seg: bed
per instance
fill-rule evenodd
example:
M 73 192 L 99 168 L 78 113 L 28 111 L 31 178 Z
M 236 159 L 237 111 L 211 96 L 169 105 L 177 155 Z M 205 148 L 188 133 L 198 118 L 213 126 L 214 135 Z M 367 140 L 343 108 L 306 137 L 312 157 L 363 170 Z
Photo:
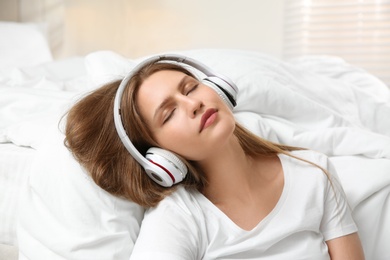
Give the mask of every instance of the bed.
M 106 82 L 123 77 L 129 70 L 146 57 L 132 59 L 110 51 L 97 51 L 82 57 L 75 57 L 62 60 L 53 60 L 47 45 L 36 27 L 32 25 L 2 23 L 0 30 L 12 30 L 15 39 L 9 38 L 0 45 L 1 60 L 0 71 L 0 259 L 65 259 L 128 259 L 137 236 L 142 220 L 144 209 L 133 203 L 111 196 L 96 186 L 85 171 L 73 158 L 63 144 L 63 116 L 72 104 L 85 94 Z M 362 69 L 354 67 L 338 57 L 328 56 L 309 56 L 283 61 L 259 52 L 225 49 L 200 49 L 174 52 L 197 59 L 235 81 L 239 88 L 238 104 L 234 111 L 237 120 L 259 136 L 281 143 L 309 148 L 327 154 L 335 165 L 358 227 L 367 259 L 390 259 L 390 168 L 390 88 Z M 28 49 L 23 43 L 27 40 L 31 42 Z

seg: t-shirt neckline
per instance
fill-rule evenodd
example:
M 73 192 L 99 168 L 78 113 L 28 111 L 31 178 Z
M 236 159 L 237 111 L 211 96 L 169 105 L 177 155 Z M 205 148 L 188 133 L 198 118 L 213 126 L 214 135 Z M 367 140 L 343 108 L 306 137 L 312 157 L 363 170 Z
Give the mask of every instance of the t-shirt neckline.
M 200 205 L 204 206 L 214 214 L 215 214 L 221 219 L 222 219 L 229 225 L 235 229 L 240 232 L 246 232 L 248 233 L 253 232 L 267 225 L 281 209 L 286 199 L 290 184 L 290 173 L 289 168 L 287 164 L 287 161 L 290 157 L 287 155 L 282 154 L 278 154 L 282 167 L 284 179 L 283 189 L 278 201 L 274 207 L 267 216 L 266 216 L 255 226 L 250 230 L 243 229 L 239 226 L 232 220 L 221 210 L 209 200 L 209 199 L 199 192 L 197 195 Z

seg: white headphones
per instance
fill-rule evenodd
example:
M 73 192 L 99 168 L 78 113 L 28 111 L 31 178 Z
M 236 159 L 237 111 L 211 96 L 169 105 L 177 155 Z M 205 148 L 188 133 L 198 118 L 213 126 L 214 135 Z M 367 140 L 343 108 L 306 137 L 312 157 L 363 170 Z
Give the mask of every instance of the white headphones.
M 121 116 L 120 105 L 123 93 L 129 81 L 135 73 L 146 65 L 163 61 L 174 61 L 180 63 L 186 64 L 198 70 L 207 76 L 202 82 L 214 89 L 231 110 L 236 104 L 236 100 L 238 89 L 234 83 L 229 79 L 213 72 L 206 66 L 194 60 L 184 56 L 178 55 L 164 55 L 162 56 L 154 56 L 142 62 L 131 71 L 121 82 L 116 94 L 114 102 L 114 123 L 119 136 L 122 142 L 128 151 L 132 156 L 144 169 L 150 178 L 160 185 L 165 187 L 169 187 L 182 181 L 185 177 L 188 170 L 186 166 L 176 155 L 169 151 L 155 147 L 149 148 L 145 157 L 137 150 L 127 135 L 122 122 Z

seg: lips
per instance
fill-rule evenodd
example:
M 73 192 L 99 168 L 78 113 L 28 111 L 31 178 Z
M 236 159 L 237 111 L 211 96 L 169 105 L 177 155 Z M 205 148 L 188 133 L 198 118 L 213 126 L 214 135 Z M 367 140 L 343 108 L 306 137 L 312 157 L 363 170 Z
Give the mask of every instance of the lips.
M 200 128 L 199 132 L 200 132 L 205 128 L 206 128 L 214 122 L 216 115 L 216 114 L 214 113 L 219 112 L 215 109 L 210 108 L 205 111 L 201 118 Z

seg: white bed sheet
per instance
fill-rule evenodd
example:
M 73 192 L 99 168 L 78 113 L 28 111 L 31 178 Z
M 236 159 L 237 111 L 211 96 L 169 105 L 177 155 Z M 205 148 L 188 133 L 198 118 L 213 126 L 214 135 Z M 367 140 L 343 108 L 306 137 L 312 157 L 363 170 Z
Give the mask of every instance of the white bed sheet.
M 11 144 L 0 144 L 0 186 L 0 258 L 9 259 L 16 259 L 17 253 L 15 230 L 15 225 L 17 216 L 17 210 L 20 187 L 26 180 L 33 155 L 33 149 L 29 148 L 19 147 Z M 45 29 L 42 24 L 5 22 L 0 20 L 0 88 L 13 85 L 8 81 L 9 76 L 18 72 L 17 68 L 23 68 L 33 67 L 53 60 L 45 34 Z M 5 118 L 0 117 L 0 124 L 4 123 L 0 127 L 0 131 L 4 130 Z M 4 111 L 3 103 L 0 106 L 0 114 Z M 7 92 L 3 92 L 2 95 L 7 95 Z
M 232 78 L 240 89 L 235 115 L 237 119 L 255 133 L 271 140 L 294 145 L 306 147 L 323 152 L 329 155 L 335 164 L 359 229 L 367 259 L 390 259 L 390 249 L 385 242 L 390 241 L 389 206 L 390 167 L 390 89 L 367 72 L 351 66 L 340 59 L 333 57 L 307 57 L 289 62 L 283 62 L 260 53 L 228 50 L 193 50 L 176 53 L 188 55 L 203 62 L 215 70 Z M 43 147 L 47 147 L 46 131 L 50 131 L 59 119 L 59 115 L 67 109 L 78 97 L 103 83 L 122 77 L 140 60 L 130 60 L 111 52 L 97 52 L 89 55 L 83 61 L 83 66 L 76 62 L 83 71 L 62 77 L 60 70 L 55 78 L 48 68 L 57 66 L 57 62 L 47 65 L 44 73 L 38 74 L 31 72 L 27 78 L 17 79 L 21 75 L 26 75 L 25 69 L 8 76 L 7 82 L 14 82 L 13 87 L 4 84 L 0 90 L 13 94 L 8 96 L 0 94 L 0 104 L 13 105 L 23 111 L 23 103 L 16 100 L 19 95 L 37 104 L 50 104 L 50 110 L 43 110 L 35 105 L 29 107 L 30 119 L 14 123 L 8 113 L 5 117 L 9 123 L 0 129 L 0 140 L 33 147 L 44 155 Z M 39 218 L 24 219 L 24 226 L 43 225 Z M 63 165 L 57 172 L 75 171 Z M 56 164 L 49 160 L 46 168 L 56 169 Z M 22 116 L 14 108 L 15 117 Z M 43 75 L 46 80 L 38 80 Z M 32 200 L 41 198 L 27 197 Z M 73 245 L 77 248 L 83 245 Z
M 390 253 L 389 245 L 390 231 L 390 160 L 386 159 L 371 159 L 359 156 L 341 156 L 337 157 L 332 157 L 331 159 L 338 171 L 342 185 L 348 197 L 349 204 L 353 211 L 353 216 L 359 228 L 359 233 L 365 252 L 367 260 L 385 259 L 389 259 Z
M 27 180 L 31 171 L 31 165 L 35 162 L 36 151 L 44 138 L 46 126 L 53 124 L 57 124 L 58 120 L 69 106 L 70 101 L 79 93 L 80 86 L 88 86 L 83 58 L 75 57 L 54 62 L 41 54 L 50 50 L 45 45 L 36 49 L 36 56 L 30 55 L 29 59 L 32 63 L 23 62 L 10 64 L 6 69 L 0 69 L 0 244 L 12 246 L 17 246 L 16 226 L 18 214 L 18 208 L 20 191 Z M 32 25 L 21 25 L 22 29 L 20 33 L 24 33 L 26 29 L 32 28 L 35 32 L 36 28 Z M 17 26 L 12 22 L 12 28 Z
M 16 231 L 16 227 L 18 212 L 20 189 L 26 182 L 29 174 L 31 170 L 31 166 L 35 157 L 35 150 L 28 147 L 18 147 L 11 143 L 0 145 L 0 206 L 1 204 L 0 213 L 0 244 L 15 245 L 17 244 Z

